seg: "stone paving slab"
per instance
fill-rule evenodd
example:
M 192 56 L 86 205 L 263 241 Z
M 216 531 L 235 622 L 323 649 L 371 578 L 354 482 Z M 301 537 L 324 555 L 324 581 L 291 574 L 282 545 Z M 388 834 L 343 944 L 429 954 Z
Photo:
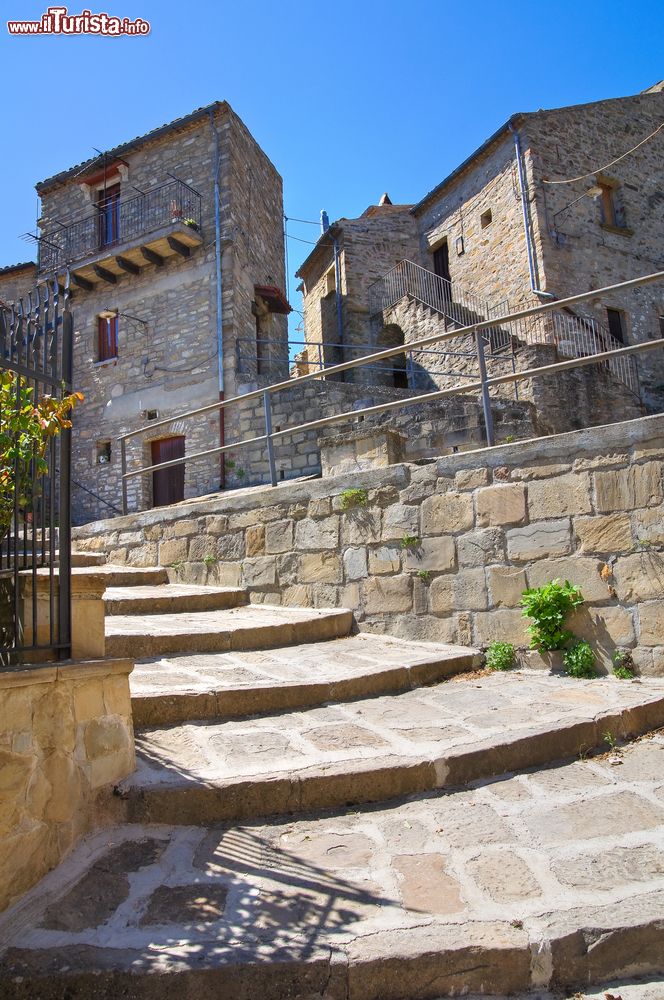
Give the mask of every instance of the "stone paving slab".
M 142 585 L 127 587 L 108 587 L 104 593 L 105 611 L 107 615 L 126 615 L 191 612 L 224 609 L 246 604 L 248 600 L 247 592 L 241 588 L 227 587 L 213 587 L 178 584 L 163 584 L 159 586 Z
M 147 729 L 137 734 L 138 769 L 121 785 L 128 817 L 133 821 L 201 823 L 281 814 L 360 802 L 380 801 L 417 791 L 461 785 L 477 778 L 563 759 L 604 745 L 605 733 L 631 737 L 664 725 L 664 681 L 621 682 L 613 678 L 584 681 L 519 671 L 507 674 L 462 678 L 419 690 L 234 721 L 204 721 Z M 560 823 L 552 816 L 547 833 L 553 837 Z
M 5 1000 L 71 1000 L 203 996 L 271 1000 L 429 1000 L 462 994 L 501 995 L 521 992 L 531 1000 L 574 995 L 589 984 L 651 976 L 652 990 L 626 988 L 621 1000 L 662 1000 L 657 980 L 664 972 L 664 734 L 657 734 L 603 757 L 476 782 L 465 790 L 420 795 L 384 808 L 366 807 L 336 814 L 230 826 L 119 826 L 85 838 L 63 864 L 0 918 L 0 995 Z M 605 1000 L 600 990 L 587 988 L 589 997 Z
M 352 624 L 352 612 L 347 609 L 305 609 L 274 607 L 266 605 L 251 605 L 227 610 L 169 614 L 115 615 L 105 617 L 106 655 L 118 656 L 127 655 L 137 658 L 187 651 L 212 652 L 263 648 L 324 640 L 349 634 Z
M 177 655 L 138 661 L 130 679 L 135 726 L 160 725 L 195 719 L 239 717 L 262 712 L 290 710 L 335 701 L 404 690 L 435 682 L 477 665 L 481 657 L 478 650 L 450 645 L 407 641 L 365 633 L 328 642 L 249 652 Z

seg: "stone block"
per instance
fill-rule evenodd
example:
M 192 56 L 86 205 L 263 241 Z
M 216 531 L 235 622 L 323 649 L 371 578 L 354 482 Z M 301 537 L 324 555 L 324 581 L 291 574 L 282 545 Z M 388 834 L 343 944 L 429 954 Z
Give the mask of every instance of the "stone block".
M 646 550 L 618 558 L 613 568 L 613 575 L 617 596 L 620 601 L 641 601 L 659 598 L 664 594 L 664 552 Z
M 377 574 L 379 575 L 399 572 L 401 568 L 402 551 L 400 545 L 396 544 L 381 546 L 377 548 L 369 550 L 369 571 L 372 575 Z
M 299 580 L 303 583 L 315 583 L 319 582 L 332 583 L 341 583 L 343 579 L 340 555 L 330 552 L 322 552 L 320 553 L 305 553 L 300 556 L 299 571 Z
M 337 549 L 339 544 L 339 517 L 335 515 L 323 520 L 315 520 L 307 517 L 296 524 L 295 539 L 295 549 L 302 551 L 309 551 Z
M 311 587 L 300 584 L 282 588 L 282 605 L 292 607 L 310 607 L 312 603 L 311 594 Z
M 486 610 L 488 606 L 488 599 L 484 569 L 470 569 L 464 571 L 435 578 L 431 583 L 429 590 L 429 597 L 431 609 L 434 613 L 447 615 L 458 611 L 471 610 Z
M 396 575 L 398 576 L 369 578 L 362 583 L 362 592 L 364 609 L 367 614 L 382 614 L 411 611 L 412 607 L 412 582 L 410 577 L 406 575 Z
M 382 538 L 386 541 L 390 540 L 401 539 L 404 535 L 419 536 L 419 508 L 411 505 L 394 504 L 384 509 L 382 517 Z
M 549 519 L 569 515 L 587 514 L 591 512 L 591 487 L 589 473 L 560 475 L 551 479 L 532 482 L 528 483 L 528 508 L 530 521 Z
M 664 646 L 664 600 L 659 600 L 642 604 L 638 608 L 639 626 L 639 644 L 643 646 Z
M 458 539 L 457 546 L 459 567 L 477 567 L 492 563 L 505 561 L 504 540 L 504 534 L 500 528 L 486 528 L 473 532 L 469 532 Z
M 265 553 L 272 554 L 288 552 L 293 549 L 294 527 L 294 523 L 290 518 L 269 523 L 265 528 Z
M 163 525 L 163 532 L 162 536 L 164 540 L 185 537 L 197 534 L 198 530 L 198 522 L 191 519 L 183 519 L 170 524 Z
M 588 602 L 600 602 L 609 600 L 610 595 L 607 584 L 600 575 L 600 569 L 604 565 L 600 560 L 579 556 L 573 556 L 569 558 L 553 560 L 547 559 L 539 561 L 528 568 L 527 573 L 529 588 L 538 587 L 554 579 L 567 580 L 580 587 L 584 599 Z
M 246 556 L 251 557 L 265 554 L 265 541 L 266 527 L 262 524 L 249 526 L 246 530 L 245 537 Z
M 405 549 L 403 553 L 404 569 L 412 571 L 424 571 L 445 572 L 455 568 L 455 543 L 453 538 L 444 536 L 429 538 L 424 538 L 418 547 Z
M 91 760 L 121 751 L 127 748 L 129 741 L 129 734 L 125 723 L 118 717 L 103 716 L 99 718 L 91 720 L 85 728 L 84 740 L 87 756 Z
M 577 638 L 587 640 L 601 659 L 605 666 L 610 666 L 613 653 L 617 647 L 631 647 L 635 640 L 633 613 L 632 609 L 620 607 L 595 608 L 582 606 L 567 617 L 566 625 Z
M 382 540 L 381 531 L 381 510 L 360 508 L 347 511 L 342 518 L 341 538 L 344 545 L 365 544 L 372 542 L 378 542 Z
M 367 551 L 365 547 L 347 548 L 343 554 L 343 561 L 345 580 L 350 581 L 358 580 L 367 576 Z
M 641 465 L 634 465 L 628 468 L 595 473 L 596 509 L 601 512 L 616 511 L 627 511 L 637 508 L 659 505 L 664 501 L 663 468 L 661 462 L 647 462 Z
M 218 562 L 209 568 L 208 573 L 208 583 L 212 584 L 215 583 L 222 586 L 236 587 L 240 585 L 242 574 L 242 565 L 238 562 Z
M 158 546 L 156 542 L 150 542 L 129 550 L 128 549 L 126 561 L 127 565 L 140 567 L 153 566 L 157 565 L 158 553 Z
M 473 618 L 473 642 L 480 646 L 488 646 L 492 641 L 510 642 L 517 646 L 526 646 L 529 642 L 529 637 L 526 630 L 527 622 L 522 616 L 520 611 L 507 609 L 497 609 L 487 612 L 477 612 Z
M 264 556 L 244 560 L 242 564 L 242 573 L 243 581 L 245 586 L 268 586 L 276 583 L 276 560 L 274 556 Z
M 242 559 L 245 555 L 245 540 L 243 531 L 233 530 L 220 535 L 217 539 L 216 546 L 216 556 L 221 561 Z
M 187 560 L 188 550 L 188 541 L 186 537 L 178 539 L 163 541 L 159 544 L 159 550 L 158 557 L 160 566 L 168 566 L 177 562 L 181 562 Z
M 199 562 L 203 561 L 206 557 L 216 557 L 217 553 L 217 545 L 218 539 L 214 536 L 207 534 L 201 534 L 191 538 L 189 545 L 188 555 L 189 561 Z
M 476 495 L 477 524 L 481 527 L 497 525 L 516 525 L 525 522 L 526 509 L 525 486 L 518 484 L 509 485 L 496 485 L 480 489 Z
M 84 722 L 104 714 L 103 684 L 96 678 L 73 685 L 74 715 L 77 722 Z
M 637 539 L 652 544 L 664 545 L 664 516 L 661 507 L 643 509 L 635 512 L 633 516 L 634 520 L 634 533 Z
M 491 605 L 495 607 L 503 606 L 513 608 L 518 606 L 523 592 L 527 586 L 525 570 L 511 567 L 493 566 L 488 569 L 487 573 L 490 598 Z
M 423 536 L 459 533 L 471 528 L 474 523 L 472 496 L 467 493 L 448 492 L 441 494 L 436 494 L 424 500 L 421 507 L 421 528 Z
M 469 490 L 484 486 L 489 483 L 489 471 L 485 468 L 470 470 L 460 470 L 455 474 L 454 485 L 457 490 Z
M 509 560 L 526 561 L 535 560 L 549 556 L 562 555 L 571 551 L 571 536 L 570 523 L 568 519 L 547 521 L 539 521 L 524 527 L 507 530 L 507 552 Z
M 603 553 L 609 555 L 616 553 L 630 551 L 633 547 L 633 543 L 630 519 L 627 514 L 616 514 L 612 515 L 597 515 L 589 517 L 574 518 L 574 532 L 581 546 L 581 552 Z
M 310 501 L 309 503 L 307 512 L 309 517 L 317 518 L 326 517 L 332 513 L 332 503 L 330 498 L 321 498 Z

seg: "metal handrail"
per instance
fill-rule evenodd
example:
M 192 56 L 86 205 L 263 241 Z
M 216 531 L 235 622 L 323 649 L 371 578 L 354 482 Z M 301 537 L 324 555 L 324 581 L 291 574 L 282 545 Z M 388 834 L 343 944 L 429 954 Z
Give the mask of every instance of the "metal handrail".
M 632 289 L 664 279 L 664 270 L 615 284 L 473 323 L 463 328 L 427 336 L 408 343 L 408 349 L 418 349 L 457 338 L 474 336 L 480 371 L 480 381 L 343 413 L 273 431 L 271 425 L 270 395 L 314 379 L 322 380 L 321 373 L 315 372 L 274 384 L 172 416 L 126 433 L 119 438 L 121 448 L 123 511 L 127 513 L 127 480 L 143 474 L 183 464 L 200 458 L 215 456 L 247 445 L 267 442 L 272 486 L 277 486 L 277 475 L 271 445 L 273 439 L 347 420 L 409 405 L 420 404 L 458 394 L 476 391 L 481 391 L 488 445 L 494 444 L 489 389 L 493 386 L 626 357 L 643 351 L 664 347 L 664 340 L 656 340 L 584 356 L 535 368 L 488 377 L 486 371 L 482 331 L 533 317 L 538 317 L 607 294 Z M 128 472 L 126 464 L 126 442 L 135 437 L 186 419 L 222 410 L 260 397 L 263 401 L 266 427 L 265 434 Z M 404 352 L 404 344 L 360 358 L 341 363 L 325 370 L 326 377 L 393 357 Z

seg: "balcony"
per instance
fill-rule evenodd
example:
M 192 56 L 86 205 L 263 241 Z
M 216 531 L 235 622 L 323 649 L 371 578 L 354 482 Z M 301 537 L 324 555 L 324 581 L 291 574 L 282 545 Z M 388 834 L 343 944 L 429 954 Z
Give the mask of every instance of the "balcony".
M 86 218 L 43 234 L 40 241 L 39 260 L 39 274 L 59 275 L 69 269 L 73 284 L 88 291 L 99 283 L 115 284 L 123 274 L 138 275 L 142 268 L 150 264 L 161 267 L 169 257 L 187 258 L 202 243 L 201 226 L 201 195 L 182 181 L 172 181 L 150 191 L 125 200 L 109 198 L 105 205 Z

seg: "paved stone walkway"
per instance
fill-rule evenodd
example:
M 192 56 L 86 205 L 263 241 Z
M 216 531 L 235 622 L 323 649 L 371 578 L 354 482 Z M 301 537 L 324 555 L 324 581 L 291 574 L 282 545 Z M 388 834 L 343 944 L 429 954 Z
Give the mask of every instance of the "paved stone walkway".
M 416 797 L 387 808 L 354 809 L 338 815 L 213 828 L 182 826 L 120 826 L 89 837 L 27 897 L 0 918 L 0 939 L 7 950 L 0 974 L 40 969 L 55 983 L 97 968 L 97 984 L 116 970 L 193 972 L 224 970 L 236 990 L 228 995 L 373 1000 L 453 995 L 455 989 L 499 993 L 630 975 L 660 961 L 664 943 L 664 734 L 645 739 L 603 757 L 477 783 L 462 791 Z M 622 1000 L 662 1000 L 656 984 L 652 995 L 626 992 Z M 8 987 L 0 980 L 2 998 L 34 996 Z M 98 988 L 94 998 L 126 995 Z M 285 983 L 298 983 L 298 991 L 286 992 Z

